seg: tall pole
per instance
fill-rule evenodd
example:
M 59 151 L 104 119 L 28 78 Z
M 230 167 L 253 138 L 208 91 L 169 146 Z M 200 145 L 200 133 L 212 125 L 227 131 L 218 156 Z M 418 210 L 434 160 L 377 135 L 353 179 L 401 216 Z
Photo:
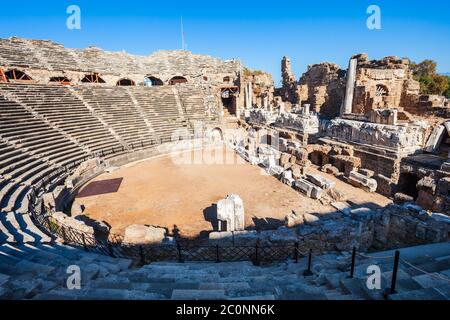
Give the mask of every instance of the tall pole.
M 185 46 L 184 33 L 183 21 L 183 17 L 181 15 L 181 32 L 182 46 L 182 50 L 185 50 Z

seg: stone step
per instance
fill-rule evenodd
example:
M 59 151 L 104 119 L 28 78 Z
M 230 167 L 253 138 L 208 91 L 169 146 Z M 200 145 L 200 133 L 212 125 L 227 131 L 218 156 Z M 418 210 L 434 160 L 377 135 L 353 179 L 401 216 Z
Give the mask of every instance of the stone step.
M 404 292 L 400 292 L 393 294 L 389 295 L 388 299 L 391 300 L 446 300 L 446 297 L 436 290 L 437 289 L 431 288 L 428 288 L 424 289 L 416 290 Z
M 226 299 L 226 297 L 225 290 L 201 290 L 181 289 L 177 289 L 173 291 L 171 298 L 173 300 L 222 300 Z

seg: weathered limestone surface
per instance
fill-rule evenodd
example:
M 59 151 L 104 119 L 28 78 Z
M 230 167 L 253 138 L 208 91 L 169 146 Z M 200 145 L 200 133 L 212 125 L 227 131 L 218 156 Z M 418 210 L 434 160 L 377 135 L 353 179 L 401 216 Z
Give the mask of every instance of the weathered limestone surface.
M 357 187 L 361 188 L 369 192 L 375 192 L 377 188 L 377 181 L 374 179 L 368 178 L 365 176 L 357 172 L 351 172 L 349 177 L 348 178 L 348 182 L 353 185 Z
M 244 217 L 245 213 L 244 206 L 242 199 L 238 195 L 232 194 L 221 200 L 217 204 L 217 217 L 219 224 L 219 231 L 240 231 L 245 229 L 245 222 Z
M 152 226 L 138 225 L 132 225 L 125 228 L 124 242 L 131 244 L 160 244 L 165 240 L 166 236 L 166 229 Z
M 335 185 L 336 184 L 332 181 L 322 176 L 315 174 L 306 174 L 307 179 L 311 182 L 317 186 L 318 186 L 323 189 L 329 189 L 334 187 Z
M 250 122 L 254 124 L 258 124 L 267 125 L 275 122 L 277 117 L 277 114 L 273 112 L 259 108 L 254 108 L 250 110 Z
M 446 128 L 442 125 L 435 127 L 432 133 L 427 142 L 424 150 L 428 152 L 435 152 L 440 145 L 443 139 Z
M 351 59 L 349 63 L 349 65 L 346 76 L 346 84 L 345 97 L 343 107 L 341 114 L 348 114 L 352 113 L 353 100 L 355 85 L 356 72 L 357 64 L 357 59 Z
M 296 189 L 297 189 L 309 197 L 313 198 L 314 199 L 318 199 L 322 198 L 323 190 L 305 179 L 299 178 L 301 179 L 299 179 L 295 181 L 295 185 Z
M 329 117 L 334 117 L 339 115 L 341 106 L 343 102 L 345 92 L 345 70 L 341 70 L 339 66 L 333 63 L 325 62 L 323 63 L 308 66 L 308 71 L 304 73 L 300 79 L 298 89 L 299 103 L 306 103 L 311 105 L 311 111 L 313 111 Z
M 278 117 L 276 118 L 275 125 L 279 127 L 284 128 L 290 129 L 304 133 L 313 134 L 318 133 L 319 129 L 319 120 L 317 115 L 305 114 L 299 114 L 289 113 L 283 112 L 285 113 L 280 113 Z
M 282 86 L 281 95 L 284 100 L 294 104 L 298 102 L 298 99 L 296 91 L 296 86 L 297 84 L 295 76 L 292 71 L 291 62 L 289 58 L 285 56 L 282 60 L 281 70 L 282 74 Z
M 94 229 L 83 222 L 71 217 L 67 216 L 65 213 L 61 212 L 54 212 L 51 217 L 56 221 L 56 223 L 67 227 L 72 228 L 78 231 L 86 233 L 93 235 L 94 233 Z
M 398 110 L 394 109 L 374 109 L 370 111 L 369 116 L 369 121 L 374 123 L 390 125 L 397 125 L 398 114 Z
M 416 125 L 394 126 L 371 123 L 342 119 L 334 119 L 328 122 L 321 122 L 323 134 L 343 142 L 350 142 L 390 148 L 407 153 L 411 153 L 421 148 L 424 144 L 425 130 L 422 125 Z

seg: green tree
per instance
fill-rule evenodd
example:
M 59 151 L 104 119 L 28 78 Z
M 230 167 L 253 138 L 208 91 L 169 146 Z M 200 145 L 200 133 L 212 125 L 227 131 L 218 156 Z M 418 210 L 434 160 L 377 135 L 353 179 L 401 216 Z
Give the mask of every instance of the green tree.
M 448 76 L 447 79 L 447 89 L 444 93 L 444 96 L 447 96 L 445 97 L 450 98 L 450 76 Z
M 439 75 L 436 73 L 436 69 L 437 65 L 435 61 L 427 59 L 417 64 L 412 62 L 411 69 L 413 73 L 414 78 L 420 83 L 420 90 L 421 94 L 431 94 L 442 95 L 448 92 L 450 84 L 449 83 L 449 77 Z
M 436 70 L 437 64 L 435 61 L 426 59 L 418 64 L 414 63 L 411 64 L 411 68 L 413 72 L 413 75 L 417 77 L 418 78 L 427 76 L 431 76 L 436 74 Z

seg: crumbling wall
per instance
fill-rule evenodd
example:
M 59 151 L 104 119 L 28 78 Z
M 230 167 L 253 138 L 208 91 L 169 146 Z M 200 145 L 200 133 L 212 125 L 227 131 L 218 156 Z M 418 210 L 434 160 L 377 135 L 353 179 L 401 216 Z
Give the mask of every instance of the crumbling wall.
M 324 63 L 308 66 L 308 71 L 302 75 L 299 82 L 298 91 L 298 96 L 301 103 L 307 103 L 311 105 L 311 110 L 315 112 L 320 113 L 324 116 L 335 117 L 339 115 L 340 109 L 343 102 L 345 92 L 345 71 L 335 64 L 334 63 L 324 62 Z
M 413 79 L 412 73 L 409 67 L 411 62 L 407 59 L 402 59 L 392 56 L 384 58 L 380 60 L 374 60 L 368 61 L 368 54 L 361 54 L 351 57 L 358 60 L 353 106 L 353 112 L 360 114 L 368 114 L 372 109 L 404 108 L 415 101 L 419 94 L 420 86 L 418 82 Z
M 283 101 L 287 101 L 293 104 L 298 104 L 297 87 L 297 82 L 295 76 L 292 71 L 291 62 L 289 58 L 285 56 L 282 60 L 281 70 L 282 74 L 282 87 L 280 92 L 281 98 L 282 96 Z

